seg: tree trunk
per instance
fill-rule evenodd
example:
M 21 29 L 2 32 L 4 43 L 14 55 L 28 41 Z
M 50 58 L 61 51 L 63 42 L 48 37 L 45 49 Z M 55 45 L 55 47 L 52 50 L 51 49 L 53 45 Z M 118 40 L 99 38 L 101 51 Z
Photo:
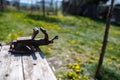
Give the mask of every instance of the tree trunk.
M 33 12 L 33 9 L 32 0 L 31 1 L 30 10 L 32 15 Z
M 103 44 L 100 55 L 98 66 L 96 71 L 95 78 L 97 78 L 99 76 L 102 65 L 104 57 L 105 51 L 106 49 L 108 36 L 110 25 L 112 14 L 113 6 L 114 0 L 112 0 L 111 3 L 111 5 L 108 12 L 106 24 L 105 34 L 104 37 Z
M 58 13 L 58 4 L 57 0 L 55 4 L 56 6 L 55 11 L 55 15 L 59 14 Z
M 20 0 L 16 0 L 15 3 L 17 11 L 18 10 L 20 10 Z
M 5 0 L 0 0 L 0 11 L 4 11 L 5 5 L 4 7 Z
M 42 6 L 43 10 L 42 8 L 43 12 L 43 16 L 45 17 L 45 0 L 42 0 Z

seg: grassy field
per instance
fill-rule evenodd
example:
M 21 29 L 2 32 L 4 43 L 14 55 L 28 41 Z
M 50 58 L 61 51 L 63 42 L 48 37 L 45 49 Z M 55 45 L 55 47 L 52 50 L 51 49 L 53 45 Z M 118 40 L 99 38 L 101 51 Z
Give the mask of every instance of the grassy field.
M 47 58 L 48 61 L 53 69 L 55 69 L 55 73 L 58 80 L 94 80 L 94 75 L 97 65 L 101 48 L 104 33 L 105 25 L 105 21 L 96 19 L 86 18 L 88 17 L 72 16 L 68 15 L 64 16 L 60 14 L 58 16 L 50 15 L 46 17 L 42 17 L 44 16 L 37 14 L 39 13 L 34 13 L 30 14 L 29 12 L 11 11 L 5 11 L 7 12 L 0 13 L 0 42 L 4 42 L 8 43 L 13 40 L 23 36 L 31 36 L 33 27 L 44 27 L 48 32 L 51 38 L 58 34 L 59 38 L 59 39 L 54 42 L 54 44 L 46 46 L 42 46 L 40 47 L 44 53 Z M 102 70 L 98 80 L 120 80 L 119 75 L 120 77 L 120 46 L 119 48 L 120 42 L 120 29 L 119 25 L 111 25 L 106 53 L 105 56 Z M 42 33 L 41 33 L 36 37 L 43 37 Z

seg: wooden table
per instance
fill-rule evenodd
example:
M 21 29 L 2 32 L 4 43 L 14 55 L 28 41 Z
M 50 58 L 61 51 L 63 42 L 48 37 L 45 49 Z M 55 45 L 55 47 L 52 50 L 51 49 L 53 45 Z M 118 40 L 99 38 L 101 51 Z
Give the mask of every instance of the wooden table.
M 45 60 L 44 56 L 41 51 L 39 51 L 33 54 L 12 54 L 8 52 L 9 48 L 9 46 L 3 46 L 0 52 L 0 80 L 57 80 L 54 74 L 48 64 L 46 58 Z

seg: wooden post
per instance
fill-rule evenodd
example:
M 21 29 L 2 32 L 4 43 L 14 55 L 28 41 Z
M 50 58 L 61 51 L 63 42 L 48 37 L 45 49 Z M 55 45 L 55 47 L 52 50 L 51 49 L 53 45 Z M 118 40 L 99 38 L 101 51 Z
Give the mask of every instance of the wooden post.
M 100 73 L 100 72 L 102 65 L 105 52 L 106 49 L 108 36 L 110 25 L 112 14 L 113 8 L 114 0 L 112 0 L 111 3 L 110 7 L 109 8 L 108 14 L 107 14 L 106 27 L 104 37 L 103 44 L 100 55 L 99 62 L 95 75 L 95 78 L 97 78 L 97 77 Z

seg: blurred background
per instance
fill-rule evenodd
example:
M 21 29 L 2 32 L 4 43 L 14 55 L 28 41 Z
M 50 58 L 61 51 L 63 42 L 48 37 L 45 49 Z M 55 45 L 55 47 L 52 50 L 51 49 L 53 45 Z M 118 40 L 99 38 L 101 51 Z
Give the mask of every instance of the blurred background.
M 77 15 L 90 17 L 95 18 L 101 18 L 105 19 L 107 14 L 110 3 L 111 0 L 0 0 L 1 10 L 2 11 L 9 7 L 16 7 L 17 10 L 27 10 L 32 11 L 30 12 L 37 11 L 42 12 L 47 15 L 52 14 L 56 14 L 57 16 L 58 11 L 62 11 L 63 14 L 68 14 Z M 112 22 L 116 22 L 119 23 L 120 15 L 120 0 L 115 0 L 114 10 L 112 20 Z

